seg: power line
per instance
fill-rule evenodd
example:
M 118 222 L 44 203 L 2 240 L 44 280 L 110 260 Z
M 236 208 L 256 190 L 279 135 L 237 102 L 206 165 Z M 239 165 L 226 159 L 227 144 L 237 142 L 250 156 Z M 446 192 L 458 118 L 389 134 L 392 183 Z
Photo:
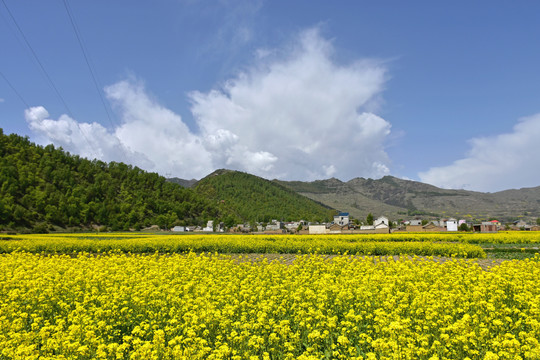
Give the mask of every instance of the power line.
M 33 48 L 30 44 L 27 38 L 4 0 L 1 0 L 11 19 L 12 20 L 27 46 L 31 52 L 34 58 L 48 82 L 64 106 L 69 116 L 73 119 L 81 134 L 92 151 L 96 154 L 98 153 L 85 135 L 79 124 L 75 119 L 73 114 L 60 92 L 52 80 Z M 6 81 L 7 79 L 3 76 Z
M 4 0 L 1 0 L 9 15 L 22 37 L 24 41 L 30 50 L 33 56 L 47 80 L 66 109 L 70 117 L 74 118 L 73 114 L 70 109 L 63 97 L 55 85 L 48 73 L 39 59 L 37 55 L 32 46 L 31 46 L 24 33 L 18 24 L 15 18 L 8 7 Z
M 102 104 L 112 128 L 115 128 L 116 125 L 114 120 L 110 113 L 102 91 L 102 87 L 97 79 L 96 73 L 92 66 L 88 52 L 84 44 L 83 38 L 77 25 L 68 2 L 67 0 L 63 0 L 63 3 L 71 23 L 73 29 L 82 52 L 87 66 L 91 75 L 95 88 L 99 95 Z M 129 161 L 129 159 L 122 145 L 119 148 L 124 157 L 125 161 Z
M 114 127 L 115 125 L 108 109 L 107 104 L 102 94 L 101 86 L 98 83 L 97 78 L 89 60 L 86 48 L 83 44 L 82 37 L 78 28 L 75 21 L 68 3 L 67 0 L 63 0 L 63 3 L 69 18 L 75 34 L 79 45 L 81 49 L 86 63 L 92 78 L 95 88 L 99 95 L 100 99 L 108 118 L 110 123 Z
M 30 108 L 29 104 L 28 104 L 22 96 L 11 83 L 0 70 L 0 75 L 19 98 L 21 101 L 26 107 L 26 108 Z

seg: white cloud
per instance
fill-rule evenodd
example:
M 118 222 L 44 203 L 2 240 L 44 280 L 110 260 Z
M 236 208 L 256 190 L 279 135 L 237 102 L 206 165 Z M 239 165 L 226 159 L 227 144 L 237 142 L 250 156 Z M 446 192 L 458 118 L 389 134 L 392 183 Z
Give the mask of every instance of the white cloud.
M 261 157 L 259 164 L 264 167 L 245 169 L 263 176 L 296 179 L 312 179 L 325 177 L 331 174 L 343 178 L 362 176 L 378 177 L 387 173 L 385 168 L 382 173 L 380 164 L 387 165 L 389 161 L 384 150 L 384 141 L 390 130 L 390 124 L 375 114 L 360 111 L 382 91 L 385 78 L 385 69 L 375 62 L 363 61 L 344 66 L 337 65 L 333 60 L 333 45 L 322 38 L 317 30 L 310 30 L 302 34 L 283 59 L 272 59 L 228 81 L 222 88 L 205 93 L 195 92 L 191 93 L 192 111 L 204 135 L 211 136 L 225 129 L 236 136 L 237 145 L 256 152 L 264 152 L 273 156 Z M 239 151 L 234 151 L 228 161 L 232 163 L 239 163 L 237 156 L 245 156 Z
M 203 177 L 213 170 L 208 151 L 204 147 L 200 138 L 192 134 L 179 116 L 159 105 L 146 94 L 142 85 L 134 82 L 123 81 L 106 88 L 106 95 L 113 101 L 121 115 L 122 123 L 111 132 L 98 123 L 78 123 L 66 115 L 62 115 L 58 120 L 48 119 L 49 115 L 44 107 L 34 107 L 26 110 L 25 115 L 30 128 L 40 136 L 44 142 L 51 142 L 58 146 L 62 146 L 65 150 L 90 158 L 96 158 L 106 161 L 123 161 L 150 171 L 155 171 L 165 175 L 186 175 L 192 177 Z
M 432 168 L 419 174 L 420 179 L 425 182 L 446 188 L 461 188 L 480 191 L 498 191 L 512 188 L 540 186 L 540 169 L 537 165 L 540 151 L 540 113 L 533 116 L 521 119 L 514 127 L 512 132 L 490 137 L 481 137 L 470 139 L 471 149 L 465 158 L 457 160 L 451 165 Z
M 25 118 L 31 130 L 38 134 L 44 143 L 52 143 L 63 148 L 68 151 L 90 158 L 97 158 L 106 161 L 121 161 L 130 162 L 135 160 L 133 153 L 129 153 L 120 140 L 110 133 L 101 125 L 97 123 L 78 123 L 67 115 L 63 115 L 57 120 L 49 119 L 49 114 L 45 108 L 41 106 L 37 106 L 25 110 Z M 138 154 L 144 158 L 145 155 Z
M 205 148 L 200 137 L 193 134 L 182 120 L 180 116 L 165 108 L 149 97 L 141 84 L 128 81 L 121 81 L 105 89 L 108 98 L 114 103 L 121 114 L 122 124 L 115 131 L 115 135 L 129 150 L 143 153 L 153 162 L 153 167 L 147 170 L 156 171 L 164 175 L 171 174 L 179 176 L 185 174 L 191 177 L 203 177 L 213 170 L 209 153 Z
M 125 160 L 144 169 L 186 178 L 199 178 L 218 168 L 238 169 L 268 178 L 301 179 L 310 180 L 332 176 L 347 179 L 358 176 L 379 177 L 389 173 L 389 161 L 383 146 L 392 126 L 380 117 L 366 110 L 379 96 L 385 81 L 385 68 L 377 62 L 364 60 L 345 65 L 335 63 L 332 43 L 323 39 L 316 29 L 302 33 L 290 47 L 282 51 L 264 50 L 265 56 L 256 58 L 256 64 L 221 86 L 205 93 L 195 91 L 190 94 L 191 108 L 200 132 L 194 134 L 177 114 L 159 104 L 148 95 L 141 83 L 132 80 L 120 82 L 106 88 L 106 94 L 120 114 L 121 124 L 110 131 L 98 124 L 78 123 L 64 115 L 57 120 L 51 120 L 43 107 L 27 109 L 27 120 L 32 130 L 47 139 L 71 152 L 107 160 Z

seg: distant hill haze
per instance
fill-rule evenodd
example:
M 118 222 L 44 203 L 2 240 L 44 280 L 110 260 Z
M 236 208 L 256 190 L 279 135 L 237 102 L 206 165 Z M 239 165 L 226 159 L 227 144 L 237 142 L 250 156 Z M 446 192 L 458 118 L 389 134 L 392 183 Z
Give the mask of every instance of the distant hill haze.
M 168 178 L 167 181 L 178 184 L 179 185 L 185 188 L 190 188 L 197 184 L 198 180 L 195 179 L 187 180 L 182 179 L 175 177 L 171 178 Z
M 540 215 L 540 187 L 509 190 L 493 193 L 486 193 L 462 190 L 455 190 L 443 189 L 424 183 L 396 178 L 391 176 L 386 176 L 378 180 L 358 178 L 343 182 L 335 178 L 311 182 L 285 181 L 273 180 L 276 182 L 314 200 L 318 201 L 341 211 L 348 211 L 353 217 L 364 219 L 370 212 L 376 215 L 385 215 L 393 219 L 408 218 L 417 216 L 446 218 L 451 217 L 475 220 L 486 220 L 494 218 L 504 221 L 523 219 L 530 222 L 535 222 Z
M 391 176 L 386 176 L 377 180 L 361 178 L 355 178 L 346 182 L 334 178 L 309 182 L 273 180 L 271 181 L 326 206 L 339 211 L 349 212 L 352 217 L 363 220 L 370 212 L 376 216 L 384 215 L 394 220 L 418 217 L 431 218 L 447 218 L 451 217 L 475 221 L 488 220 L 494 218 L 506 222 L 521 219 L 533 224 L 540 215 L 540 187 L 501 191 L 494 193 L 486 193 L 462 190 L 441 189 L 435 186 L 415 181 L 401 179 Z M 191 180 L 191 186 L 197 184 Z M 218 175 L 226 170 L 219 170 Z M 188 184 L 190 181 L 182 180 Z M 175 182 L 180 183 L 178 178 Z

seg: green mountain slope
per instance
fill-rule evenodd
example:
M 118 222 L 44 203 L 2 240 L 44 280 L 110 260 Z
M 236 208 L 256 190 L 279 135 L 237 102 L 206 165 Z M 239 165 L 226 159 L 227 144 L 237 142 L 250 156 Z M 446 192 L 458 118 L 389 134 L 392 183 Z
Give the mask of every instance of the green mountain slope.
M 333 209 L 300 195 L 289 189 L 273 182 L 256 176 L 241 172 L 228 170 L 217 170 L 217 171 L 200 180 L 194 189 L 199 194 L 209 197 L 219 204 L 223 211 L 233 212 L 238 220 L 267 222 L 273 219 L 288 221 L 289 220 L 326 221 L 330 220 L 335 212 Z
M 31 229 L 45 231 L 53 227 L 86 227 L 92 225 L 103 225 L 115 230 L 138 229 L 152 224 L 167 227 L 177 224 L 203 224 L 206 220 L 220 217 L 218 206 L 191 190 L 169 182 L 157 174 L 145 172 L 135 167 L 113 162 L 108 164 L 97 160 L 91 161 L 72 155 L 50 145 L 43 147 L 35 145 L 26 138 L 12 134 L 5 136 L 0 128 L 0 230 L 19 229 Z
M 322 180 L 311 182 L 285 181 L 273 181 L 310 198 L 340 210 L 350 212 L 352 216 L 364 220 L 368 213 L 388 216 L 393 219 L 406 218 L 417 216 L 436 217 L 452 217 L 481 220 L 492 218 L 509 221 L 520 218 L 534 223 L 540 215 L 540 187 L 503 191 L 495 193 L 486 193 L 462 190 L 453 190 L 443 189 L 424 183 L 396 178 L 391 176 L 386 176 L 378 180 L 358 178 L 345 182 L 335 179 Z

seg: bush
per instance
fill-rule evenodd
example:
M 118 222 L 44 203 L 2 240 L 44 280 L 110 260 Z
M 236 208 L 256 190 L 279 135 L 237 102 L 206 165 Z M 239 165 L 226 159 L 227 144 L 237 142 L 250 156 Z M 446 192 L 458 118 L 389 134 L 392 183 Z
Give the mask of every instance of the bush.
M 44 223 L 34 226 L 33 231 L 33 233 L 40 234 L 46 234 L 50 231 L 48 231 L 48 227 L 46 223 Z

